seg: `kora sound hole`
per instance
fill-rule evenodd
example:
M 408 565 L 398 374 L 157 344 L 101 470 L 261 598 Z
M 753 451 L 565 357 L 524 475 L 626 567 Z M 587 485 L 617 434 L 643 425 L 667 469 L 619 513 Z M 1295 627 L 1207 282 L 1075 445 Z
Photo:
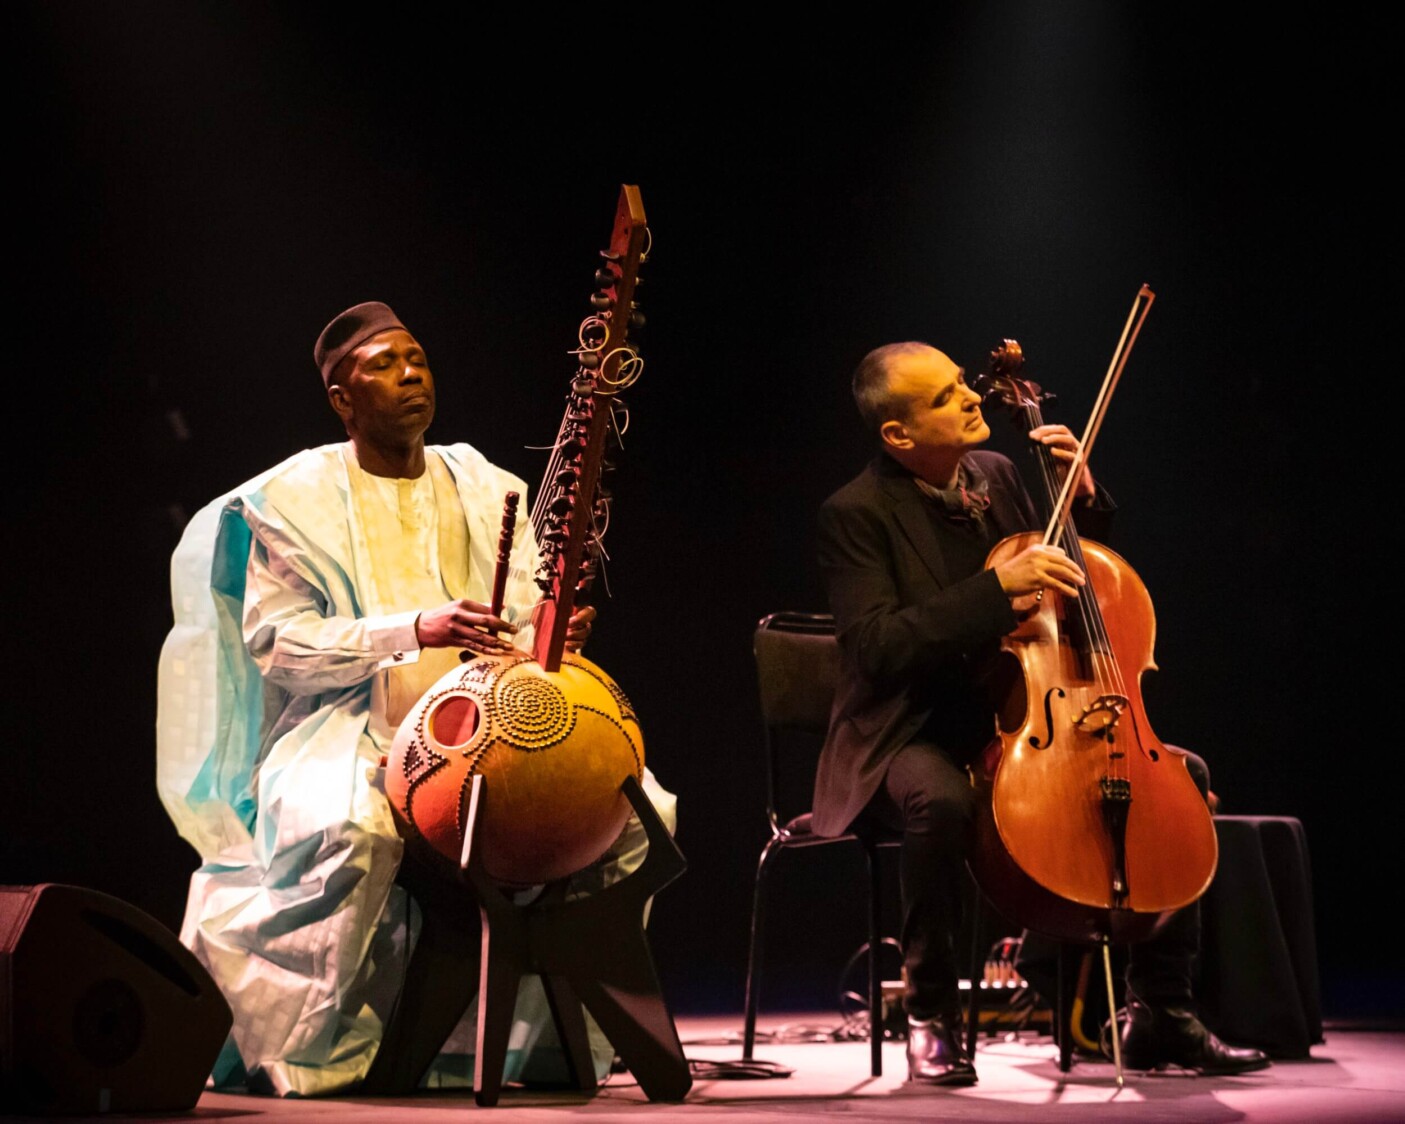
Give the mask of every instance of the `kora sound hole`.
M 443 748 L 451 749 L 465 747 L 476 732 L 479 722 L 479 708 L 472 699 L 464 695 L 451 695 L 436 706 L 429 719 L 429 730 L 434 741 Z

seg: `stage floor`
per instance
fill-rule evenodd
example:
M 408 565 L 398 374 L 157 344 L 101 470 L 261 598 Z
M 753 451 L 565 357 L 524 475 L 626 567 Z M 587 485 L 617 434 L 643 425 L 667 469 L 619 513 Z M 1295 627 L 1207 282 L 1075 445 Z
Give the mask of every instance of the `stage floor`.
M 638 1120 L 722 1121 L 739 1124 L 831 1117 L 848 1122 L 928 1120 L 1044 1122 L 1266 1122 L 1274 1124 L 1405 1121 L 1405 1028 L 1389 1031 L 1332 1024 L 1308 1060 L 1276 1063 L 1267 1070 L 1232 1078 L 1129 1073 L 1124 1089 L 1116 1090 L 1113 1064 L 1078 1059 L 1069 1075 L 1060 1074 L 1052 1040 L 1027 1034 L 1017 1040 L 983 1038 L 976 1059 L 981 1082 L 969 1089 L 941 1090 L 907 1084 L 902 1042 L 884 1044 L 884 1077 L 869 1078 L 867 1042 L 760 1042 L 756 1058 L 794 1071 L 789 1077 L 758 1079 L 720 1078 L 701 1072 L 683 1103 L 650 1104 L 627 1074 L 615 1074 L 593 1095 L 528 1092 L 508 1088 L 495 1108 L 478 1108 L 468 1091 L 438 1091 L 405 1098 L 348 1098 L 296 1101 L 206 1093 L 190 1117 L 151 1117 L 260 1124 L 276 1120 L 305 1124 L 464 1121 L 465 1114 L 484 1113 L 502 1121 L 581 1119 L 599 1122 Z M 710 1063 L 739 1062 L 741 1017 L 681 1017 L 677 1023 L 686 1056 L 700 1072 Z M 761 1020 L 763 1032 L 808 1027 L 829 1028 L 840 1020 L 809 1014 Z M 123 1122 L 147 1118 L 123 1115 Z

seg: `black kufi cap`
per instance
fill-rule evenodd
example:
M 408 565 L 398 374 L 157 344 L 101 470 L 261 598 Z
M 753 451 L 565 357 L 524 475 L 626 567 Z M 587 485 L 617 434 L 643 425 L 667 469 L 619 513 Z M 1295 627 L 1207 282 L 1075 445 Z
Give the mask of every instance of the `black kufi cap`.
M 394 312 L 384 303 L 372 301 L 358 304 L 340 313 L 321 331 L 314 348 L 314 359 L 322 375 L 324 386 L 328 384 L 339 362 L 356 347 L 380 332 L 405 328 Z

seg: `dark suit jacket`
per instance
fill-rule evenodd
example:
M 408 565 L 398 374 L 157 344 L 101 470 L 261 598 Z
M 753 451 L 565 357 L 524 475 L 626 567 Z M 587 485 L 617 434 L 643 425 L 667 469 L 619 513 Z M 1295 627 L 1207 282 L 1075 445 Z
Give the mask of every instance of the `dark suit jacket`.
M 892 755 L 922 730 L 962 760 L 968 760 L 994 737 L 993 712 L 979 685 L 980 668 L 998 652 L 999 640 L 1018 623 L 994 572 L 950 573 L 947 561 L 951 536 L 964 532 L 933 518 L 910 473 L 882 453 L 861 474 L 826 500 L 819 514 L 818 553 L 836 623 L 841 654 L 840 680 L 817 773 L 813 825 L 820 835 L 837 835 L 846 831 L 877 790 Z M 966 457 L 989 480 L 991 541 L 1026 530 L 1042 529 L 1014 464 L 1001 454 L 977 450 Z M 1101 494 L 1096 516 L 1077 515 L 1079 526 L 1105 524 L 1112 504 Z

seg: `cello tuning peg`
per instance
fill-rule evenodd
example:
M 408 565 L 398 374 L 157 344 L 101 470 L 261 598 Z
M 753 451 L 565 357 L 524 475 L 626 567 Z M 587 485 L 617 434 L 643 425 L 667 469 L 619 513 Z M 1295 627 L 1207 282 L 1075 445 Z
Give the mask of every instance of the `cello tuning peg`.
M 619 253 L 607 250 L 602 250 L 598 252 L 602 258 L 609 262 L 618 262 L 622 259 Z
M 614 298 L 603 292 L 597 292 L 591 296 L 590 301 L 592 307 L 597 311 L 607 311 L 614 308 L 615 303 Z
M 614 272 L 607 267 L 602 266 L 595 271 L 594 279 L 597 286 L 602 289 L 607 289 L 613 286 L 618 282 L 619 278 Z
M 636 307 L 631 311 L 629 321 L 631 327 L 635 329 L 641 329 L 645 324 L 646 320 L 644 314 Z

